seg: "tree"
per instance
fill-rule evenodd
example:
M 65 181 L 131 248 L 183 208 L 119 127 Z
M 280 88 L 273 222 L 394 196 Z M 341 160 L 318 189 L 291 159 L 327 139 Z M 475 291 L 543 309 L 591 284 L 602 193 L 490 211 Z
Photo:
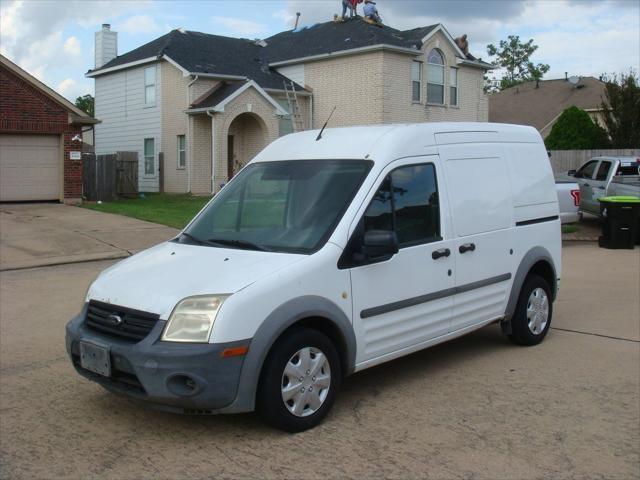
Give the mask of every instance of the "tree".
M 507 40 L 501 40 L 498 47 L 492 44 L 487 45 L 487 52 L 492 57 L 497 57 L 496 64 L 505 69 L 507 75 L 501 79 L 499 90 L 501 90 L 521 83 L 533 80 L 540 80 L 549 69 L 549 65 L 540 63 L 536 64 L 530 61 L 530 57 L 539 47 L 533 44 L 533 38 L 523 43 L 518 35 L 510 35 Z
M 86 94 L 86 95 L 78 97 L 75 102 L 76 106 L 89 115 L 93 117 L 94 115 L 94 98 L 91 94 Z
M 609 79 L 605 79 L 605 97 L 602 102 L 603 122 L 607 128 L 613 148 L 640 148 L 640 87 L 635 72 L 631 71 L 626 75 L 615 75 Z
M 560 116 L 545 141 L 546 147 L 550 150 L 596 149 L 609 147 L 609 143 L 606 131 L 601 127 L 593 122 L 586 112 L 574 106 L 566 109 Z

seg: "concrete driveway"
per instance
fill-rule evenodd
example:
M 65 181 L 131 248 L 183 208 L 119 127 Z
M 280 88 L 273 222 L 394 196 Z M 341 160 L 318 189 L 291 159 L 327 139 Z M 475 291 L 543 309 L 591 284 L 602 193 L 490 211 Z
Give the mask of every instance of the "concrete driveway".
M 516 479 L 551 478 L 640 479 L 640 250 L 600 250 L 594 244 L 574 243 L 564 247 L 564 274 L 550 334 L 540 346 L 529 348 L 512 346 L 494 325 L 446 344 L 359 373 L 346 380 L 331 414 L 319 428 L 293 436 L 266 428 L 255 415 L 188 417 L 149 411 L 107 392 L 76 374 L 64 351 L 64 326 L 68 318 L 78 312 L 88 283 L 113 260 L 0 272 L 0 478 L 98 478 L 102 479 L 179 478 L 369 478 Z
M 177 233 L 175 229 L 122 216 L 102 213 L 76 207 L 54 204 L 0 204 L 0 270 L 7 270 L 94 260 L 122 258 L 172 237 Z

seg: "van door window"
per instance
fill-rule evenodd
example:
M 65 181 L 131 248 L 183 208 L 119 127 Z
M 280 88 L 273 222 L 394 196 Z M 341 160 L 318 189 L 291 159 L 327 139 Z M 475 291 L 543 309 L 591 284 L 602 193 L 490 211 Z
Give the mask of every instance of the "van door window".
M 611 166 L 611 162 L 606 161 L 602 161 L 598 169 L 595 180 L 600 181 L 604 181 L 607 179 Z
M 400 248 L 427 242 L 439 238 L 440 232 L 439 205 L 435 169 L 432 164 L 425 164 L 398 168 L 391 173 L 391 184 L 393 189 L 394 223 Z
M 440 228 L 439 207 L 435 168 L 433 164 L 422 164 L 397 168 L 387 176 L 376 193 L 364 215 L 364 231 L 375 230 L 395 230 L 397 235 L 400 248 L 440 239 Z

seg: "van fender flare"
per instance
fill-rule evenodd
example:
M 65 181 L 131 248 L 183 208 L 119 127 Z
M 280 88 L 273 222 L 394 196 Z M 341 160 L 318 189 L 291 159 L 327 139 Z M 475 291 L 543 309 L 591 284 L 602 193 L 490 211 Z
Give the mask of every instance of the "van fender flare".
M 351 322 L 341 309 L 334 303 L 322 297 L 316 296 L 303 296 L 288 301 L 281 305 L 266 317 L 251 340 L 250 345 L 242 366 L 236 397 L 233 403 L 222 410 L 226 412 L 246 412 L 255 410 L 255 401 L 259 379 L 264 362 L 269 352 L 276 341 L 285 330 L 300 320 L 311 317 L 320 317 L 325 318 L 333 324 L 341 332 L 346 348 L 346 376 L 354 372 L 355 368 L 356 348 L 356 338 Z
M 529 250 L 522 259 L 515 274 L 510 294 L 505 312 L 505 317 L 502 323 L 503 333 L 511 334 L 511 326 L 510 322 L 515 312 L 519 295 L 524 282 L 527 275 L 533 266 L 540 261 L 544 261 L 549 264 L 553 272 L 554 280 L 551 286 L 553 299 L 555 300 L 557 286 L 555 265 L 552 257 L 548 250 L 540 246 L 536 246 Z

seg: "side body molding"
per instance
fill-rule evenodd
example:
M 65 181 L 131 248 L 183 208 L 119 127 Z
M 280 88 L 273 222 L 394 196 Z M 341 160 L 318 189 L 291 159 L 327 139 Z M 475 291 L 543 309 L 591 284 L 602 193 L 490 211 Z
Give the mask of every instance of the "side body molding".
M 222 409 L 221 413 L 249 412 L 255 410 L 255 399 L 261 370 L 266 357 L 274 343 L 285 330 L 300 320 L 312 317 L 321 317 L 332 323 L 342 335 L 343 342 L 346 347 L 346 366 L 345 375 L 350 375 L 355 370 L 356 346 L 356 337 L 351 323 L 348 318 L 339 307 L 327 299 L 317 296 L 302 296 L 284 303 L 267 316 L 251 340 L 250 347 L 243 364 L 236 397 L 232 404 Z
M 535 264 L 540 261 L 544 261 L 549 264 L 553 272 L 553 282 L 551 286 L 553 301 L 555 299 L 557 288 L 557 277 L 555 265 L 552 256 L 544 247 L 536 246 L 527 252 L 522 259 L 514 277 L 512 288 L 507 305 L 505 313 L 505 319 L 503 322 L 503 329 L 507 329 L 510 334 L 510 321 L 515 311 L 519 294 L 525 279 L 528 273 Z

